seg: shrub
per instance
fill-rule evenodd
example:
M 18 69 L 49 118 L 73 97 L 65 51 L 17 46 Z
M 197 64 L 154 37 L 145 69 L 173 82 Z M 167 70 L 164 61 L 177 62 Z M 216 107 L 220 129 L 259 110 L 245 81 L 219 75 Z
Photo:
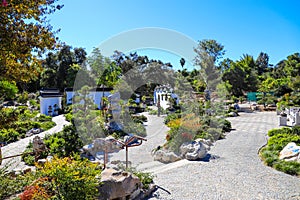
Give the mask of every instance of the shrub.
M 270 137 L 267 144 L 264 148 L 261 149 L 260 154 L 263 160 L 267 165 L 272 167 L 276 169 L 277 170 L 284 172 L 291 175 L 300 175 L 300 163 L 294 162 L 295 161 L 288 162 L 283 160 L 279 160 L 279 154 L 282 149 L 290 142 L 294 142 L 299 145 L 300 143 L 300 136 L 298 135 L 299 127 L 293 127 L 292 129 L 284 127 L 285 128 L 277 129 L 273 129 L 268 132 L 268 134 Z
M 25 104 L 28 100 L 29 99 L 28 94 L 27 92 L 24 92 L 19 96 L 17 101 L 20 103 Z
M 278 134 L 290 134 L 292 132 L 290 128 L 286 127 L 282 127 L 284 128 L 278 128 L 272 129 L 268 131 L 268 136 L 270 137 L 274 136 Z
M 7 129 L 1 129 L 0 132 L 0 141 L 10 143 L 18 140 L 19 134 L 17 131 L 11 128 Z
M 154 183 L 153 182 L 153 180 L 154 176 L 150 173 L 138 171 L 136 171 L 132 173 L 137 176 L 140 180 L 143 185 L 144 190 L 145 189 L 149 189 L 150 184 Z
M 176 119 L 181 118 L 181 114 L 179 113 L 171 113 L 173 114 L 168 114 L 166 118 L 164 119 L 164 123 L 167 124 L 172 120 Z
M 3 166 L 5 167 L 0 168 L 0 199 L 6 199 L 11 196 L 22 191 L 23 187 L 33 180 L 32 177 L 20 175 L 15 178 L 11 177 L 8 173 L 7 170 L 7 166 Z
M 36 120 L 39 122 L 45 122 L 52 121 L 52 117 L 50 116 L 44 115 L 46 114 L 41 114 Z
M 131 116 L 133 121 L 136 123 L 144 124 L 143 123 L 143 122 L 147 122 L 147 117 L 143 115 L 135 115 Z
M 98 164 L 92 163 L 87 160 L 78 160 L 78 158 L 72 158 L 66 157 L 61 159 L 55 156 L 51 161 L 47 161 L 43 166 L 37 166 L 37 170 L 35 176 L 38 179 L 42 179 L 47 183 L 51 184 L 38 184 L 38 181 L 30 185 L 34 187 L 38 186 L 44 189 L 44 194 L 51 195 L 51 199 L 61 199 L 70 200 L 75 198 L 78 199 L 94 199 L 98 196 L 98 192 L 97 187 L 100 183 L 100 178 L 101 170 Z
M 274 165 L 274 167 L 275 169 L 291 175 L 300 175 L 300 163 L 293 161 L 292 162 L 280 161 L 281 162 L 276 162 Z
M 65 117 L 67 121 L 71 122 L 73 118 L 73 117 L 72 113 L 69 113 L 65 114 Z

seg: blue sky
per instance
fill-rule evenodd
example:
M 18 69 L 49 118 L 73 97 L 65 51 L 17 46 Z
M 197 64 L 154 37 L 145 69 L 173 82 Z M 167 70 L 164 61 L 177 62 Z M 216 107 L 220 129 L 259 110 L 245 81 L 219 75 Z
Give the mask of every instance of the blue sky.
M 218 42 L 224 45 L 226 52 L 225 56 L 233 60 L 237 60 L 244 54 L 248 54 L 253 55 L 255 59 L 261 51 L 268 53 L 270 57 L 270 63 L 275 64 L 289 55 L 296 52 L 300 52 L 300 1 L 296 0 L 224 0 L 192 0 L 188 1 L 160 0 L 132 0 L 128 1 L 106 0 L 61 0 L 60 3 L 64 4 L 63 9 L 51 15 L 50 22 L 55 29 L 62 28 L 58 35 L 61 40 L 74 47 L 81 47 L 85 48 L 88 54 L 96 47 L 115 36 L 131 30 L 150 27 L 156 27 L 175 31 L 188 37 L 196 42 L 205 39 L 214 39 Z M 166 62 L 172 62 L 172 65 L 179 66 L 179 61 L 169 54 L 161 51 L 152 51 L 148 50 L 141 51 L 141 54 L 147 54 L 155 59 L 160 59 Z

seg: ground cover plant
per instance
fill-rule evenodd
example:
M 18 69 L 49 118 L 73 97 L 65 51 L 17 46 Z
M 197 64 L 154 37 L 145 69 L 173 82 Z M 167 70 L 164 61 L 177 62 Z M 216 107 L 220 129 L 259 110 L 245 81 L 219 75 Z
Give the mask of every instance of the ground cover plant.
M 279 158 L 279 154 L 282 149 L 290 142 L 294 142 L 298 145 L 300 145 L 300 126 L 296 126 L 292 128 L 283 127 L 285 128 L 275 129 L 273 129 L 269 130 L 268 134 L 269 138 L 267 145 L 261 149 L 260 154 L 261 157 L 265 164 L 278 170 L 286 173 L 292 175 L 300 176 L 300 163 L 299 163 L 295 161 L 289 161 L 280 160 Z
M 48 116 L 41 114 L 40 115 L 38 111 L 31 110 L 26 106 L 20 106 L 16 108 L 4 108 L 0 109 L 0 141 L 8 143 L 16 141 L 19 139 L 24 138 L 27 131 L 34 128 L 39 128 L 43 130 L 44 131 L 49 129 L 55 126 L 55 124 L 50 116 Z

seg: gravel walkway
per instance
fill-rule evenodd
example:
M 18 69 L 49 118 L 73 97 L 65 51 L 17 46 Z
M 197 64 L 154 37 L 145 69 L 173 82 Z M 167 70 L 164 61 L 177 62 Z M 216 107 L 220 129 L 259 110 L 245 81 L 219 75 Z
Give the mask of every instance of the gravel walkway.
M 32 141 L 34 137 L 38 135 L 38 136 L 42 138 L 47 134 L 51 134 L 62 131 L 64 126 L 70 123 L 66 121 L 64 116 L 62 115 L 58 115 L 60 116 L 53 117 L 52 119 L 56 124 L 56 126 L 50 129 L 39 134 L 34 135 L 30 137 L 27 137 L 16 142 L 12 143 L 9 144 L 1 148 L 3 158 L 6 157 L 23 153 L 30 141 Z M 23 162 L 21 162 L 21 157 L 19 156 L 17 157 L 3 160 L 1 167 L 7 165 L 9 166 L 8 170 L 17 169 L 21 169 L 25 168 L 25 166 Z
M 160 188 L 149 199 L 177 200 L 220 199 L 242 199 L 272 199 L 293 200 L 300 199 L 300 178 L 294 177 L 275 170 L 263 164 L 258 155 L 259 150 L 266 142 L 267 130 L 278 127 L 277 115 L 273 112 L 255 112 L 253 113 L 241 113 L 239 117 L 229 119 L 232 123 L 232 128 L 235 129 L 226 136 L 226 139 L 217 141 L 211 149 L 210 153 L 214 158 L 208 162 L 198 161 L 193 162 L 184 160 L 169 164 L 164 164 L 154 161 L 150 153 L 152 149 L 165 142 L 165 133 L 168 129 L 163 123 L 163 118 L 155 116 L 148 116 L 147 137 L 148 141 L 144 142 L 141 146 L 129 148 L 129 159 L 134 167 L 140 170 L 152 172 L 155 176 L 155 182 Z M 125 149 L 110 155 L 110 160 L 125 160 Z
M 209 152 L 218 158 L 205 162 L 198 162 L 181 161 L 166 165 L 160 172 L 155 170 L 156 177 L 154 182 L 164 189 L 158 189 L 150 199 L 162 199 L 166 200 L 171 199 L 177 200 L 210 199 L 265 199 L 280 199 L 285 200 L 296 199 L 300 199 L 300 178 L 294 177 L 275 170 L 264 165 L 258 157 L 258 151 L 266 142 L 266 134 L 269 129 L 277 127 L 277 118 L 274 112 L 257 112 L 253 113 L 242 113 L 240 117 L 230 118 L 234 131 L 227 135 L 225 140 L 217 141 Z

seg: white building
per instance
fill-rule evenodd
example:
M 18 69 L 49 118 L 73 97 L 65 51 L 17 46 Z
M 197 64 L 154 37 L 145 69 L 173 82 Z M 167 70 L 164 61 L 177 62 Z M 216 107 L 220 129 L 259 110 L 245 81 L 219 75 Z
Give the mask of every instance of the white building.
M 40 97 L 39 95 L 40 103 L 40 113 L 43 114 L 51 116 L 55 116 L 58 115 L 58 110 L 62 108 L 61 101 L 62 103 L 62 96 L 63 96 L 59 91 L 58 89 L 44 89 L 40 90 Z
M 179 102 L 179 98 L 177 94 L 173 93 L 173 89 L 168 85 L 163 85 L 161 86 L 157 86 L 154 90 L 154 104 L 156 105 L 160 104 L 161 108 L 166 109 L 170 107 L 170 98 L 174 99 L 177 105 Z
M 113 88 L 106 87 L 103 87 L 99 88 L 95 88 L 90 90 L 89 97 L 94 100 L 94 104 L 96 104 L 98 109 L 101 109 L 102 107 L 102 98 L 104 97 L 108 97 L 113 89 Z M 72 89 L 74 88 L 67 88 L 65 89 L 66 97 L 66 104 L 69 105 L 74 103 L 73 99 L 76 93 L 77 92 Z

